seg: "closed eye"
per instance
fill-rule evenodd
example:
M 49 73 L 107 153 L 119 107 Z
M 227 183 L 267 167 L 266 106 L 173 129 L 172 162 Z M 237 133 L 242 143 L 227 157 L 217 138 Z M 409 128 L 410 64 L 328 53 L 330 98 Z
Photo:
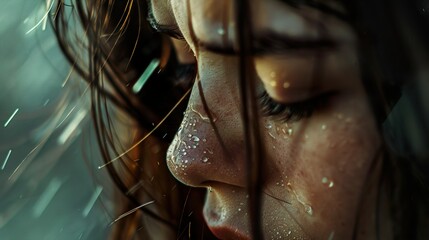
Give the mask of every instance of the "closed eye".
M 264 91 L 259 97 L 259 101 L 261 109 L 263 116 L 276 118 L 281 121 L 289 123 L 298 121 L 304 118 L 307 118 L 311 116 L 315 110 L 319 109 L 326 105 L 328 101 L 334 94 L 334 92 L 323 93 L 314 97 L 310 98 L 306 100 L 292 103 L 281 103 L 277 102 L 270 97 L 267 92 Z

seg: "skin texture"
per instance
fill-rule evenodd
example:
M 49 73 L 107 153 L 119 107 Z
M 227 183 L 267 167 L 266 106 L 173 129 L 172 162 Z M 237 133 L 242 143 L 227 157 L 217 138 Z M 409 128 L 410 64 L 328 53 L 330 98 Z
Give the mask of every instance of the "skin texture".
M 378 176 L 380 139 L 360 80 L 354 34 L 346 24 L 330 16 L 306 7 L 294 9 L 276 0 L 252 1 L 253 29 L 256 38 L 268 30 L 297 39 L 329 39 L 336 43 L 334 47 L 325 49 L 303 49 L 283 51 L 269 51 L 254 56 L 255 73 L 259 83 L 258 91 L 266 90 L 271 98 L 283 104 L 305 101 L 324 94 L 329 93 L 314 110 L 311 116 L 294 121 L 285 122 L 280 116 L 269 116 L 261 119 L 261 131 L 267 152 L 262 212 L 264 237 L 270 239 L 351 239 L 355 230 L 359 239 L 374 239 L 375 193 L 379 190 L 375 187 Z M 238 85 L 238 57 L 233 54 L 223 54 L 206 48 L 204 43 L 211 43 L 222 46 L 236 46 L 235 28 L 232 1 L 210 0 L 190 0 L 188 5 L 186 0 L 162 1 L 152 1 L 153 15 L 160 24 L 177 26 L 184 38 L 183 43 L 175 43 L 176 50 L 183 59 L 189 60 L 194 54 L 199 73 L 197 79 L 201 84 L 206 101 L 214 120 L 214 127 L 209 121 L 196 83 L 193 89 L 183 122 L 167 154 L 167 162 L 173 176 L 189 186 L 208 188 L 204 214 L 208 226 L 219 239 L 250 239 L 246 188 L 246 160 L 244 156 L 243 128 L 240 116 L 240 101 Z M 188 11 L 192 14 L 189 22 Z M 198 40 L 194 42 L 193 33 Z M 220 132 L 218 137 L 214 128 Z

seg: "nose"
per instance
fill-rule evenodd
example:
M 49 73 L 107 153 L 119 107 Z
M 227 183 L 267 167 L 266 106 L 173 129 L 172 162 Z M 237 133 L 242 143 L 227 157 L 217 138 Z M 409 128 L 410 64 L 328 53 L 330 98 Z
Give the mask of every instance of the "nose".
M 196 82 L 192 91 L 187 109 L 184 114 L 183 120 L 174 139 L 167 152 L 167 164 L 172 174 L 180 181 L 187 185 L 195 187 L 209 187 L 212 182 L 223 183 L 245 187 L 245 178 L 244 174 L 245 168 L 241 119 L 237 100 L 238 96 L 234 91 L 229 89 L 235 89 L 229 85 L 231 84 L 224 81 L 206 81 L 202 80 Z

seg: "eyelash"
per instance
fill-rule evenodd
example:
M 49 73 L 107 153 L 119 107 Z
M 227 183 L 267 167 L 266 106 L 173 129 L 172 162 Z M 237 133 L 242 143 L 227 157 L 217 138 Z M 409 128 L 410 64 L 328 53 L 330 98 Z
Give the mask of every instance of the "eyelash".
M 320 108 L 327 103 L 327 101 L 332 94 L 333 93 L 325 93 L 309 99 L 303 101 L 285 104 L 276 102 L 270 97 L 265 90 L 259 97 L 260 106 L 261 106 L 262 115 L 266 117 L 272 117 L 276 118 L 281 121 L 288 123 L 295 122 L 301 120 L 301 119 L 310 117 L 316 109 Z

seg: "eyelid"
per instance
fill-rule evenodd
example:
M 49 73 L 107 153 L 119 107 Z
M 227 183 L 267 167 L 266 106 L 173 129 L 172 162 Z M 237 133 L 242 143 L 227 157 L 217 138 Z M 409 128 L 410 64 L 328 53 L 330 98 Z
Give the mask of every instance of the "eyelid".
M 151 27 L 157 32 L 165 34 L 171 37 L 177 39 L 182 40 L 185 38 L 184 37 L 180 31 L 178 26 L 176 25 L 168 25 L 160 24 L 155 18 L 151 7 L 149 7 L 148 12 L 147 20 Z

